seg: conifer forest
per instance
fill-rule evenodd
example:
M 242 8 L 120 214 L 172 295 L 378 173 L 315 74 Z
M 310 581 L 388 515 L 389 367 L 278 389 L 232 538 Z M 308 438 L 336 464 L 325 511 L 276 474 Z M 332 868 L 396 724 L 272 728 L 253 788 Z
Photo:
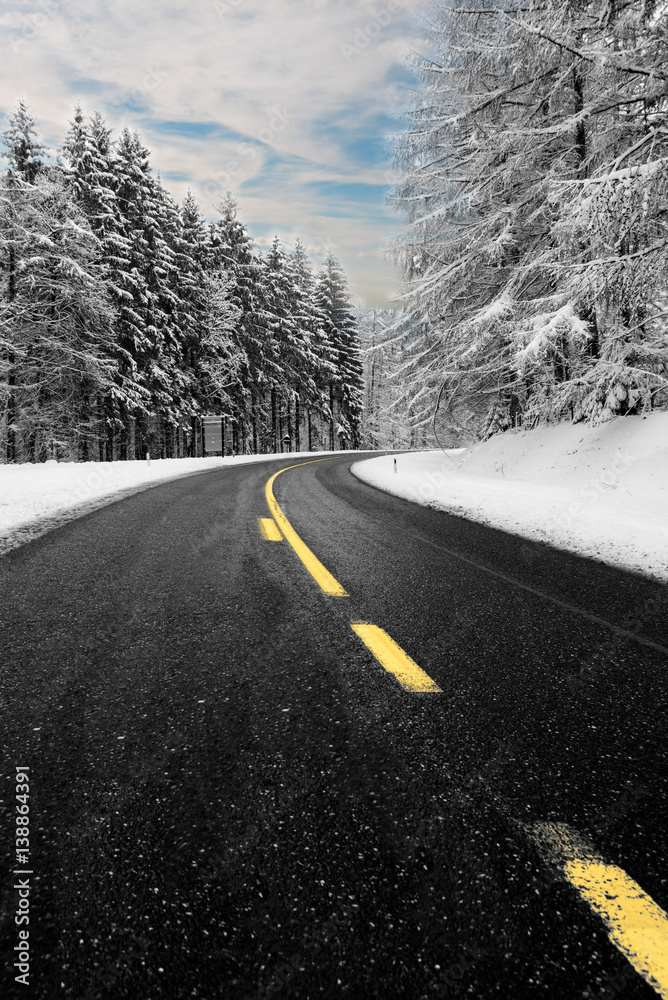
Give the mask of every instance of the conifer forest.
M 417 85 L 391 149 L 398 179 L 387 200 L 399 218 L 386 255 L 396 263 L 401 287 L 390 308 L 354 308 L 343 269 L 331 250 L 316 274 L 305 245 L 257 249 L 230 193 L 220 198 L 215 219 L 205 219 L 192 191 L 177 205 L 156 175 L 140 136 L 125 128 L 116 138 L 99 112 L 87 118 L 78 106 L 55 159 L 45 150 L 28 107 L 20 100 L 4 135 L 6 167 L 0 178 L 0 461 L 110 460 L 202 454 L 202 415 L 221 416 L 227 453 L 458 445 L 514 427 L 561 421 L 597 423 L 668 406 L 668 8 L 661 0 L 581 3 L 449 0 L 428 6 L 424 51 L 411 57 Z
M 412 338 L 404 379 L 417 420 L 429 420 L 436 405 L 444 423 L 483 438 L 508 427 L 567 420 L 595 423 L 668 405 L 668 8 L 663 0 L 585 0 L 580 3 L 448 0 L 428 7 L 428 43 L 412 61 L 420 82 L 404 129 L 394 144 L 400 178 L 392 200 L 406 222 L 393 247 L 405 275 L 401 322 Z
M 267 253 L 257 251 L 230 195 L 221 199 L 217 219 L 206 222 L 191 191 L 179 206 L 152 172 L 148 152 L 138 135 L 125 129 L 116 139 L 99 113 L 87 118 L 77 107 L 57 159 L 48 157 L 28 107 L 20 100 L 4 136 L 7 166 L 1 177 L 0 220 L 0 455 L 6 463 L 53 460 L 105 461 L 202 455 L 202 415 L 221 415 L 226 452 L 237 454 L 358 447 L 362 399 L 362 366 L 357 327 L 344 272 L 331 251 L 317 276 L 300 242 L 288 254 L 276 238 Z

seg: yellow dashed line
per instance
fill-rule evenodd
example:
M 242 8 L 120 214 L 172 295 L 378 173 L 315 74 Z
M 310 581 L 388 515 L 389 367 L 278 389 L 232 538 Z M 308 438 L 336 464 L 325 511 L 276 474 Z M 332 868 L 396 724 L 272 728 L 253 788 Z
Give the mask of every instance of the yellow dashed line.
M 259 518 L 258 520 L 263 538 L 270 541 L 282 541 L 283 539 L 281 532 L 273 518 Z
M 376 658 L 387 671 L 395 675 L 402 687 L 409 691 L 420 692 L 442 693 L 441 689 L 434 682 L 396 643 L 384 630 L 368 622 L 353 622 L 351 627 L 371 651 Z
M 265 492 L 268 505 L 273 517 L 283 534 L 302 562 L 324 592 L 330 596 L 349 596 L 345 590 L 322 564 L 296 533 L 282 511 L 273 494 L 273 483 L 279 474 L 299 466 L 329 459 L 320 459 L 300 463 L 280 470 L 269 479 L 266 485 Z
M 527 830 L 546 859 L 559 865 L 565 877 L 605 924 L 610 939 L 636 970 L 664 1000 L 668 1000 L 668 916 L 624 870 L 607 862 L 587 845 L 580 835 L 565 824 L 540 823 Z M 404 689 L 414 692 L 442 693 L 441 689 L 398 645 L 384 630 L 370 623 L 359 621 L 351 623 L 352 628 L 386 670 L 394 675 Z M 263 537 L 273 540 L 281 540 L 281 532 L 324 592 L 333 596 L 348 596 L 345 590 L 325 568 L 295 532 L 275 499 L 272 487 L 277 476 L 306 462 L 288 467 L 273 475 L 266 484 L 266 499 L 274 518 L 259 519 Z
M 668 916 L 623 869 L 608 863 L 589 846 L 579 834 L 564 823 L 538 823 L 527 831 L 545 858 L 559 866 L 565 878 L 605 924 L 610 939 L 636 970 L 664 1000 L 668 1000 Z M 386 670 L 394 675 L 406 691 L 442 693 L 441 688 L 410 658 L 384 630 L 368 622 L 352 622 L 351 627 Z M 271 477 L 264 490 L 273 518 L 260 518 L 260 527 L 265 538 L 280 541 L 281 531 L 309 572 L 326 594 L 346 598 L 348 594 L 302 541 L 277 503 L 272 488 L 277 475 L 299 466 L 291 465 Z M 310 461 L 298 465 L 311 465 Z
M 625 956 L 638 973 L 652 986 L 661 997 L 668 999 L 668 916 L 623 869 L 607 862 L 587 845 L 580 835 L 563 823 L 538 823 L 529 831 L 542 853 L 560 866 L 565 877 L 604 922 L 610 939 Z

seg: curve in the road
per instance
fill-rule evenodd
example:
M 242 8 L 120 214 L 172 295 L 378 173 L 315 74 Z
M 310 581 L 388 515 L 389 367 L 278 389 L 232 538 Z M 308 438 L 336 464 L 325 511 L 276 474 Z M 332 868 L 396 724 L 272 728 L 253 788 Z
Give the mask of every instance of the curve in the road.
M 509 584 L 548 601 L 568 611 L 579 615 L 597 624 L 602 625 L 619 635 L 632 640 L 642 645 L 668 655 L 668 647 L 655 642 L 615 624 L 607 619 L 587 611 L 566 601 L 561 600 L 542 590 L 523 583 L 514 577 L 494 569 L 465 555 L 458 551 L 439 544 L 428 538 L 419 536 L 401 527 L 395 529 L 407 535 L 446 553 L 450 556 Z M 387 492 L 373 485 L 372 489 L 377 489 L 381 492 Z M 367 512 L 367 516 L 374 517 L 371 513 Z
M 351 622 L 351 627 L 387 672 L 393 674 L 404 689 L 416 693 L 443 693 L 439 687 L 404 651 L 384 630 L 369 622 Z M 342 586 L 316 557 L 293 528 L 274 496 L 273 484 L 277 476 L 294 468 L 332 459 L 320 459 L 295 464 L 279 471 L 270 477 L 265 488 L 266 499 L 277 531 L 282 531 L 283 535 L 326 595 L 333 596 L 349 596 Z M 274 536 L 268 527 L 262 527 L 263 536 L 269 540 Z
M 317 462 L 327 461 L 332 459 L 319 459 L 295 464 L 274 474 L 267 482 L 265 492 L 268 505 L 275 521 L 282 531 L 284 536 L 309 572 L 326 595 L 345 597 L 349 596 L 343 587 L 323 565 L 303 541 L 292 527 L 275 498 L 273 491 L 273 484 L 277 476 L 290 469 Z
M 668 916 L 624 870 L 593 854 L 581 835 L 562 824 L 542 824 L 526 831 L 537 844 L 548 863 L 558 858 L 562 876 L 575 888 L 581 897 L 602 920 L 612 942 L 625 956 L 633 967 L 660 996 L 668 1000 Z M 367 622 L 352 622 L 351 626 L 388 673 L 393 673 L 406 690 L 443 693 L 437 684 L 379 627 Z M 275 499 L 272 487 L 276 477 L 296 465 L 276 472 L 267 482 L 266 495 L 270 509 L 296 553 L 326 594 L 348 595 L 296 533 Z M 446 547 L 436 545 L 455 557 L 503 580 L 613 629 L 659 651 L 668 652 L 665 647 L 616 626 L 599 617 L 555 598 L 474 561 Z
M 623 988 L 629 1000 L 649 1000 L 663 989 L 656 960 L 641 975 L 633 958 L 652 959 L 641 923 L 661 924 L 665 898 L 665 656 L 664 590 L 653 583 L 545 547 L 526 560 L 520 538 L 386 496 L 349 476 L 350 456 L 298 469 L 275 485 L 290 523 L 351 595 L 334 601 L 295 564 L 292 546 L 265 545 L 279 524 L 266 514 L 267 468 L 231 469 L 173 483 L 103 509 L 0 560 L 0 751 L 36 774 L 34 809 L 41 915 L 30 935 L 40 961 L 35 1000 L 112 994 L 120 1000 L 143 996 L 265 997 L 272 993 L 372 1000 L 438 995 L 536 1000 L 545 996 L 602 996 Z M 380 668 L 351 626 L 379 622 L 441 685 L 439 697 L 408 694 Z M 580 845 L 579 829 L 586 854 L 558 857 L 538 831 L 566 836 Z M 17 942 L 0 897 L 0 946 Z M 611 933 L 617 927 L 642 930 L 626 951 Z M 0 818 L 13 819 L 12 802 L 5 796 Z M 611 622 L 629 639 L 610 643 Z M 652 642 L 638 643 L 636 624 Z M 621 892 L 631 908 L 620 912 Z

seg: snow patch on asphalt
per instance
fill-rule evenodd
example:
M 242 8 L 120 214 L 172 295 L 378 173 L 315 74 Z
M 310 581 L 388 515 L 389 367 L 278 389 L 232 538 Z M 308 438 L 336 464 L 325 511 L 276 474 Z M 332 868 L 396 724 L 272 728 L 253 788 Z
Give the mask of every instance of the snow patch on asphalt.
M 668 412 L 656 412 L 648 415 L 618 418 L 594 427 L 581 424 L 541 426 L 531 430 L 510 430 L 463 450 L 410 453 L 397 455 L 397 473 L 393 471 L 394 455 L 355 462 L 351 470 L 360 480 L 404 499 L 483 523 L 512 533 L 668 582 Z

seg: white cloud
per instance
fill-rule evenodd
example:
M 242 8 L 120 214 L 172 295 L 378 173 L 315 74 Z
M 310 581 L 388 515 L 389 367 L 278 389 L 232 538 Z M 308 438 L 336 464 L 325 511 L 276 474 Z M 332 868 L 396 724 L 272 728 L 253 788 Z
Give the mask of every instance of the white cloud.
M 387 234 L 388 221 L 378 219 L 377 197 L 365 223 L 363 205 L 346 203 L 343 197 L 315 195 L 311 182 L 387 184 L 385 168 L 363 154 L 364 130 L 376 137 L 379 117 L 398 109 L 403 89 L 386 81 L 406 45 L 417 44 L 411 13 L 421 0 L 376 0 L 182 0 L 28 0 L 18 0 L 0 16 L 0 30 L 7 36 L 0 76 L 6 111 L 24 94 L 48 143 L 59 144 L 77 99 L 88 113 L 99 108 L 112 126 L 137 128 L 153 153 L 151 162 L 164 176 L 178 172 L 189 179 L 164 182 L 180 198 L 189 184 L 203 194 L 213 183 L 239 190 L 244 222 L 259 219 L 282 225 L 286 214 L 299 221 L 305 243 L 321 237 L 319 218 L 335 204 L 341 213 L 340 256 L 353 258 L 361 246 L 372 247 Z M 202 123 L 220 127 L 220 134 L 204 138 L 168 133 L 159 127 L 165 122 Z M 378 260 L 377 271 L 381 284 L 388 275 L 387 265 Z M 280 167 L 273 176 L 269 165 L 277 156 Z M 253 180 L 252 194 L 245 194 L 242 184 Z M 202 197 L 204 211 L 212 210 Z

